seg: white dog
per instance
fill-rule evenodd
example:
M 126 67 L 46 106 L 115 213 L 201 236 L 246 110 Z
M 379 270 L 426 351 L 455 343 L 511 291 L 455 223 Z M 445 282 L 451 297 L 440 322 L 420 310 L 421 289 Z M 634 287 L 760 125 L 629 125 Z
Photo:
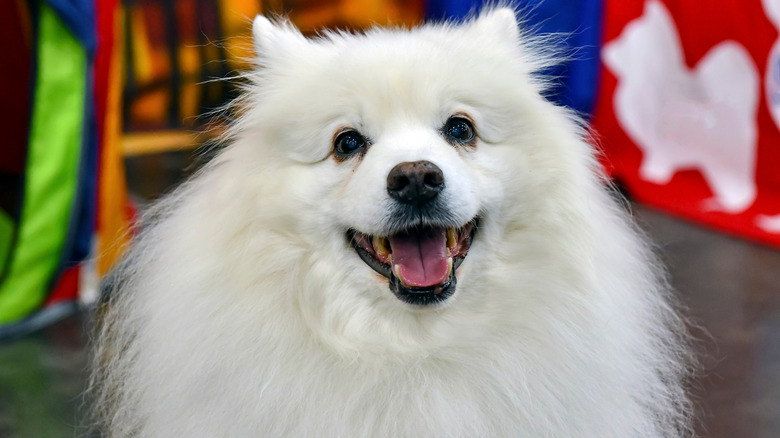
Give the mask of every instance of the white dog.
M 373 29 L 364 34 L 329 33 L 309 40 L 289 25 L 258 17 L 253 24 L 258 59 L 229 148 L 145 217 L 143 232 L 115 274 L 116 286 L 100 310 L 103 322 L 96 347 L 93 387 L 100 426 L 108 437 L 424 437 L 672 437 L 689 433 L 682 324 L 671 307 L 653 257 L 607 190 L 583 130 L 568 112 L 544 100 L 538 71 L 549 63 L 519 30 L 513 10 L 496 8 L 462 25 L 428 25 L 413 29 Z

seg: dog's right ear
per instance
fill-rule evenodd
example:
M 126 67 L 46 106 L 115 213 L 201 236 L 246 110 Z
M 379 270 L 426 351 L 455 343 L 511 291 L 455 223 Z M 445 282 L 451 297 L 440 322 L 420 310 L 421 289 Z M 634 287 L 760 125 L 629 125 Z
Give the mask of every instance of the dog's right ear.
M 264 59 L 271 58 L 280 53 L 288 52 L 295 47 L 306 43 L 305 37 L 289 21 L 273 22 L 263 15 L 257 15 L 253 23 L 253 34 L 254 46 L 256 54 L 259 59 Z

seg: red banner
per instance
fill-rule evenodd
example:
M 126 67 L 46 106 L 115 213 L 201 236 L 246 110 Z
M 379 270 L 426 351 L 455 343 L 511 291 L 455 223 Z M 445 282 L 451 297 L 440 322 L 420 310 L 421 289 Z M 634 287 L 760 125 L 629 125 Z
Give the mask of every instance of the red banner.
M 594 123 L 606 155 L 605 164 L 614 177 L 641 201 L 718 228 L 780 246 L 780 41 L 780 0 L 753 2 L 726 0 L 712 2 L 672 0 L 613 0 L 606 2 L 601 87 Z

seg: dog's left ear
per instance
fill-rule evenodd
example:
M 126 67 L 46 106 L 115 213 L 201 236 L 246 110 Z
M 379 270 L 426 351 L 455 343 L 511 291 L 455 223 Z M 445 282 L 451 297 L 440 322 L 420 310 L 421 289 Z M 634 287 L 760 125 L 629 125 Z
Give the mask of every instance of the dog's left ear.
M 262 15 L 257 15 L 253 23 L 253 37 L 256 54 L 259 59 L 264 60 L 271 58 L 281 53 L 288 52 L 298 46 L 305 44 L 306 40 L 299 30 L 287 21 L 278 22 L 274 22 Z
M 520 32 L 515 11 L 510 8 L 500 8 L 483 11 L 472 24 L 472 28 L 482 34 L 487 35 L 493 34 L 510 43 L 515 43 L 519 40 Z

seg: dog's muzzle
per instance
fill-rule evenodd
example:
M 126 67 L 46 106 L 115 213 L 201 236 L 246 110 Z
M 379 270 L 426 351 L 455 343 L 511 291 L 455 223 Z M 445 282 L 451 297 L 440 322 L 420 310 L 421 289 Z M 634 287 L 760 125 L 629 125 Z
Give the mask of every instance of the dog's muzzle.
M 387 190 L 390 196 L 398 202 L 400 213 L 396 215 L 404 225 L 396 228 L 401 230 L 385 236 L 373 236 L 352 229 L 348 231 L 347 237 L 362 260 L 375 271 L 388 278 L 391 291 L 404 302 L 415 305 L 428 305 L 442 302 L 454 294 L 457 281 L 456 270 L 465 259 L 477 230 L 478 218 L 473 219 L 460 227 L 445 226 L 441 218 L 441 206 L 437 199 L 445 184 L 443 173 L 439 167 L 428 161 L 400 163 L 389 172 L 387 180 Z

